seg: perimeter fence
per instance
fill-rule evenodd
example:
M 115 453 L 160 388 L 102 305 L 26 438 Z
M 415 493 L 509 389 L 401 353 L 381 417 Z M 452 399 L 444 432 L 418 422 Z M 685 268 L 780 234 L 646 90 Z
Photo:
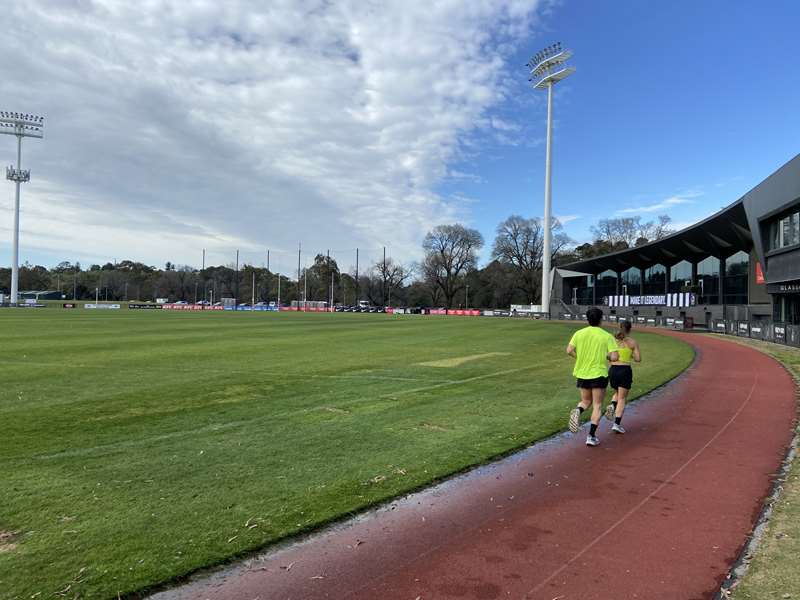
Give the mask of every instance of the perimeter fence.
M 679 330 L 708 332 L 760 340 L 795 347 L 800 347 L 800 325 L 786 323 L 755 320 L 733 320 L 713 319 L 709 323 L 697 324 L 689 317 L 682 318 L 666 317 L 637 316 L 630 319 L 635 325 L 649 327 L 660 327 Z M 561 320 L 585 320 L 585 314 L 562 313 L 557 317 Z M 616 322 L 622 318 L 615 315 L 606 315 L 605 319 L 609 322 Z

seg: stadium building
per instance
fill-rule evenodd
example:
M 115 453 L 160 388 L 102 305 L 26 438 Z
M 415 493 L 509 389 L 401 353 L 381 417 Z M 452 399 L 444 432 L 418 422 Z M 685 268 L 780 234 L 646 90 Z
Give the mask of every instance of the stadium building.
M 742 197 L 717 213 L 690 227 L 648 244 L 576 262 L 554 270 L 550 312 L 553 317 L 574 318 L 593 305 L 600 306 L 615 320 L 623 317 L 640 322 L 648 322 L 680 319 L 696 326 L 711 328 L 714 321 L 744 321 L 800 325 L 800 154 L 791 160 Z

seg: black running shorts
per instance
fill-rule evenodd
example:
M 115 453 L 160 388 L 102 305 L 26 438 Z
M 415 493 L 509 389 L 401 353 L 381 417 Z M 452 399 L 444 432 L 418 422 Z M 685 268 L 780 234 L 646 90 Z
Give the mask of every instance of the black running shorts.
M 578 378 L 576 381 L 576 387 L 586 389 L 600 388 L 604 389 L 608 387 L 608 377 L 599 377 L 592 379 L 582 379 Z
M 633 375 L 631 366 L 627 365 L 611 365 L 609 372 L 610 387 L 614 389 L 622 388 L 630 390 L 632 386 Z

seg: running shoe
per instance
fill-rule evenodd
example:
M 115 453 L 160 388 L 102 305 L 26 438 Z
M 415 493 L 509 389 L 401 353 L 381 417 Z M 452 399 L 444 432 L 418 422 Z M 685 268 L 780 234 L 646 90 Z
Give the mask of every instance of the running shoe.
M 623 434 L 627 431 L 621 426 L 621 424 L 614 423 L 612 427 L 612 431 L 619 434 Z
M 609 403 L 605 411 L 605 418 L 610 421 L 613 421 L 615 417 L 615 406 L 613 403 Z
M 600 444 L 600 443 L 599 439 L 595 436 L 588 435 L 586 439 L 586 445 L 589 446 L 596 446 Z
M 572 433 L 576 433 L 580 427 L 580 410 L 576 407 L 570 411 L 568 425 L 569 429 Z

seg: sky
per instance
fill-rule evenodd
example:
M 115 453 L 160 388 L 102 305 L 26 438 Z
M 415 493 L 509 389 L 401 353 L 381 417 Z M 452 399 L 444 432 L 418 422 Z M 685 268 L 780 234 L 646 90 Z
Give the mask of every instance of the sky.
M 460 222 L 480 230 L 485 240 L 481 263 L 489 261 L 497 224 L 511 215 L 542 216 L 546 114 L 545 93 L 531 89 L 525 64 L 534 53 L 556 41 L 573 50 L 576 73 L 556 86 L 554 100 L 553 209 L 576 244 L 591 240 L 590 227 L 603 217 L 669 215 L 677 227 L 687 226 L 733 202 L 800 151 L 800 71 L 795 64 L 800 3 L 783 0 L 767 2 L 674 2 L 539 0 L 403 1 L 149 1 L 32 0 L 6 7 L 8 26 L 0 40 L 0 109 L 44 115 L 45 139 L 23 141 L 23 168 L 31 168 L 31 182 L 23 184 L 20 260 L 50 266 L 66 260 L 88 264 L 130 259 L 162 267 L 166 261 L 200 267 L 204 248 L 207 264 L 233 264 L 238 248 L 241 263 L 264 265 L 269 248 L 272 271 L 294 273 L 300 244 L 304 265 L 328 250 L 346 270 L 353 267 L 357 247 L 361 268 L 386 254 L 408 264 L 421 259 L 421 239 L 436 224 Z M 6 180 L 0 189 L 0 264 L 10 265 L 14 185 Z M 0 161 L 15 161 L 15 138 L 0 135 Z

